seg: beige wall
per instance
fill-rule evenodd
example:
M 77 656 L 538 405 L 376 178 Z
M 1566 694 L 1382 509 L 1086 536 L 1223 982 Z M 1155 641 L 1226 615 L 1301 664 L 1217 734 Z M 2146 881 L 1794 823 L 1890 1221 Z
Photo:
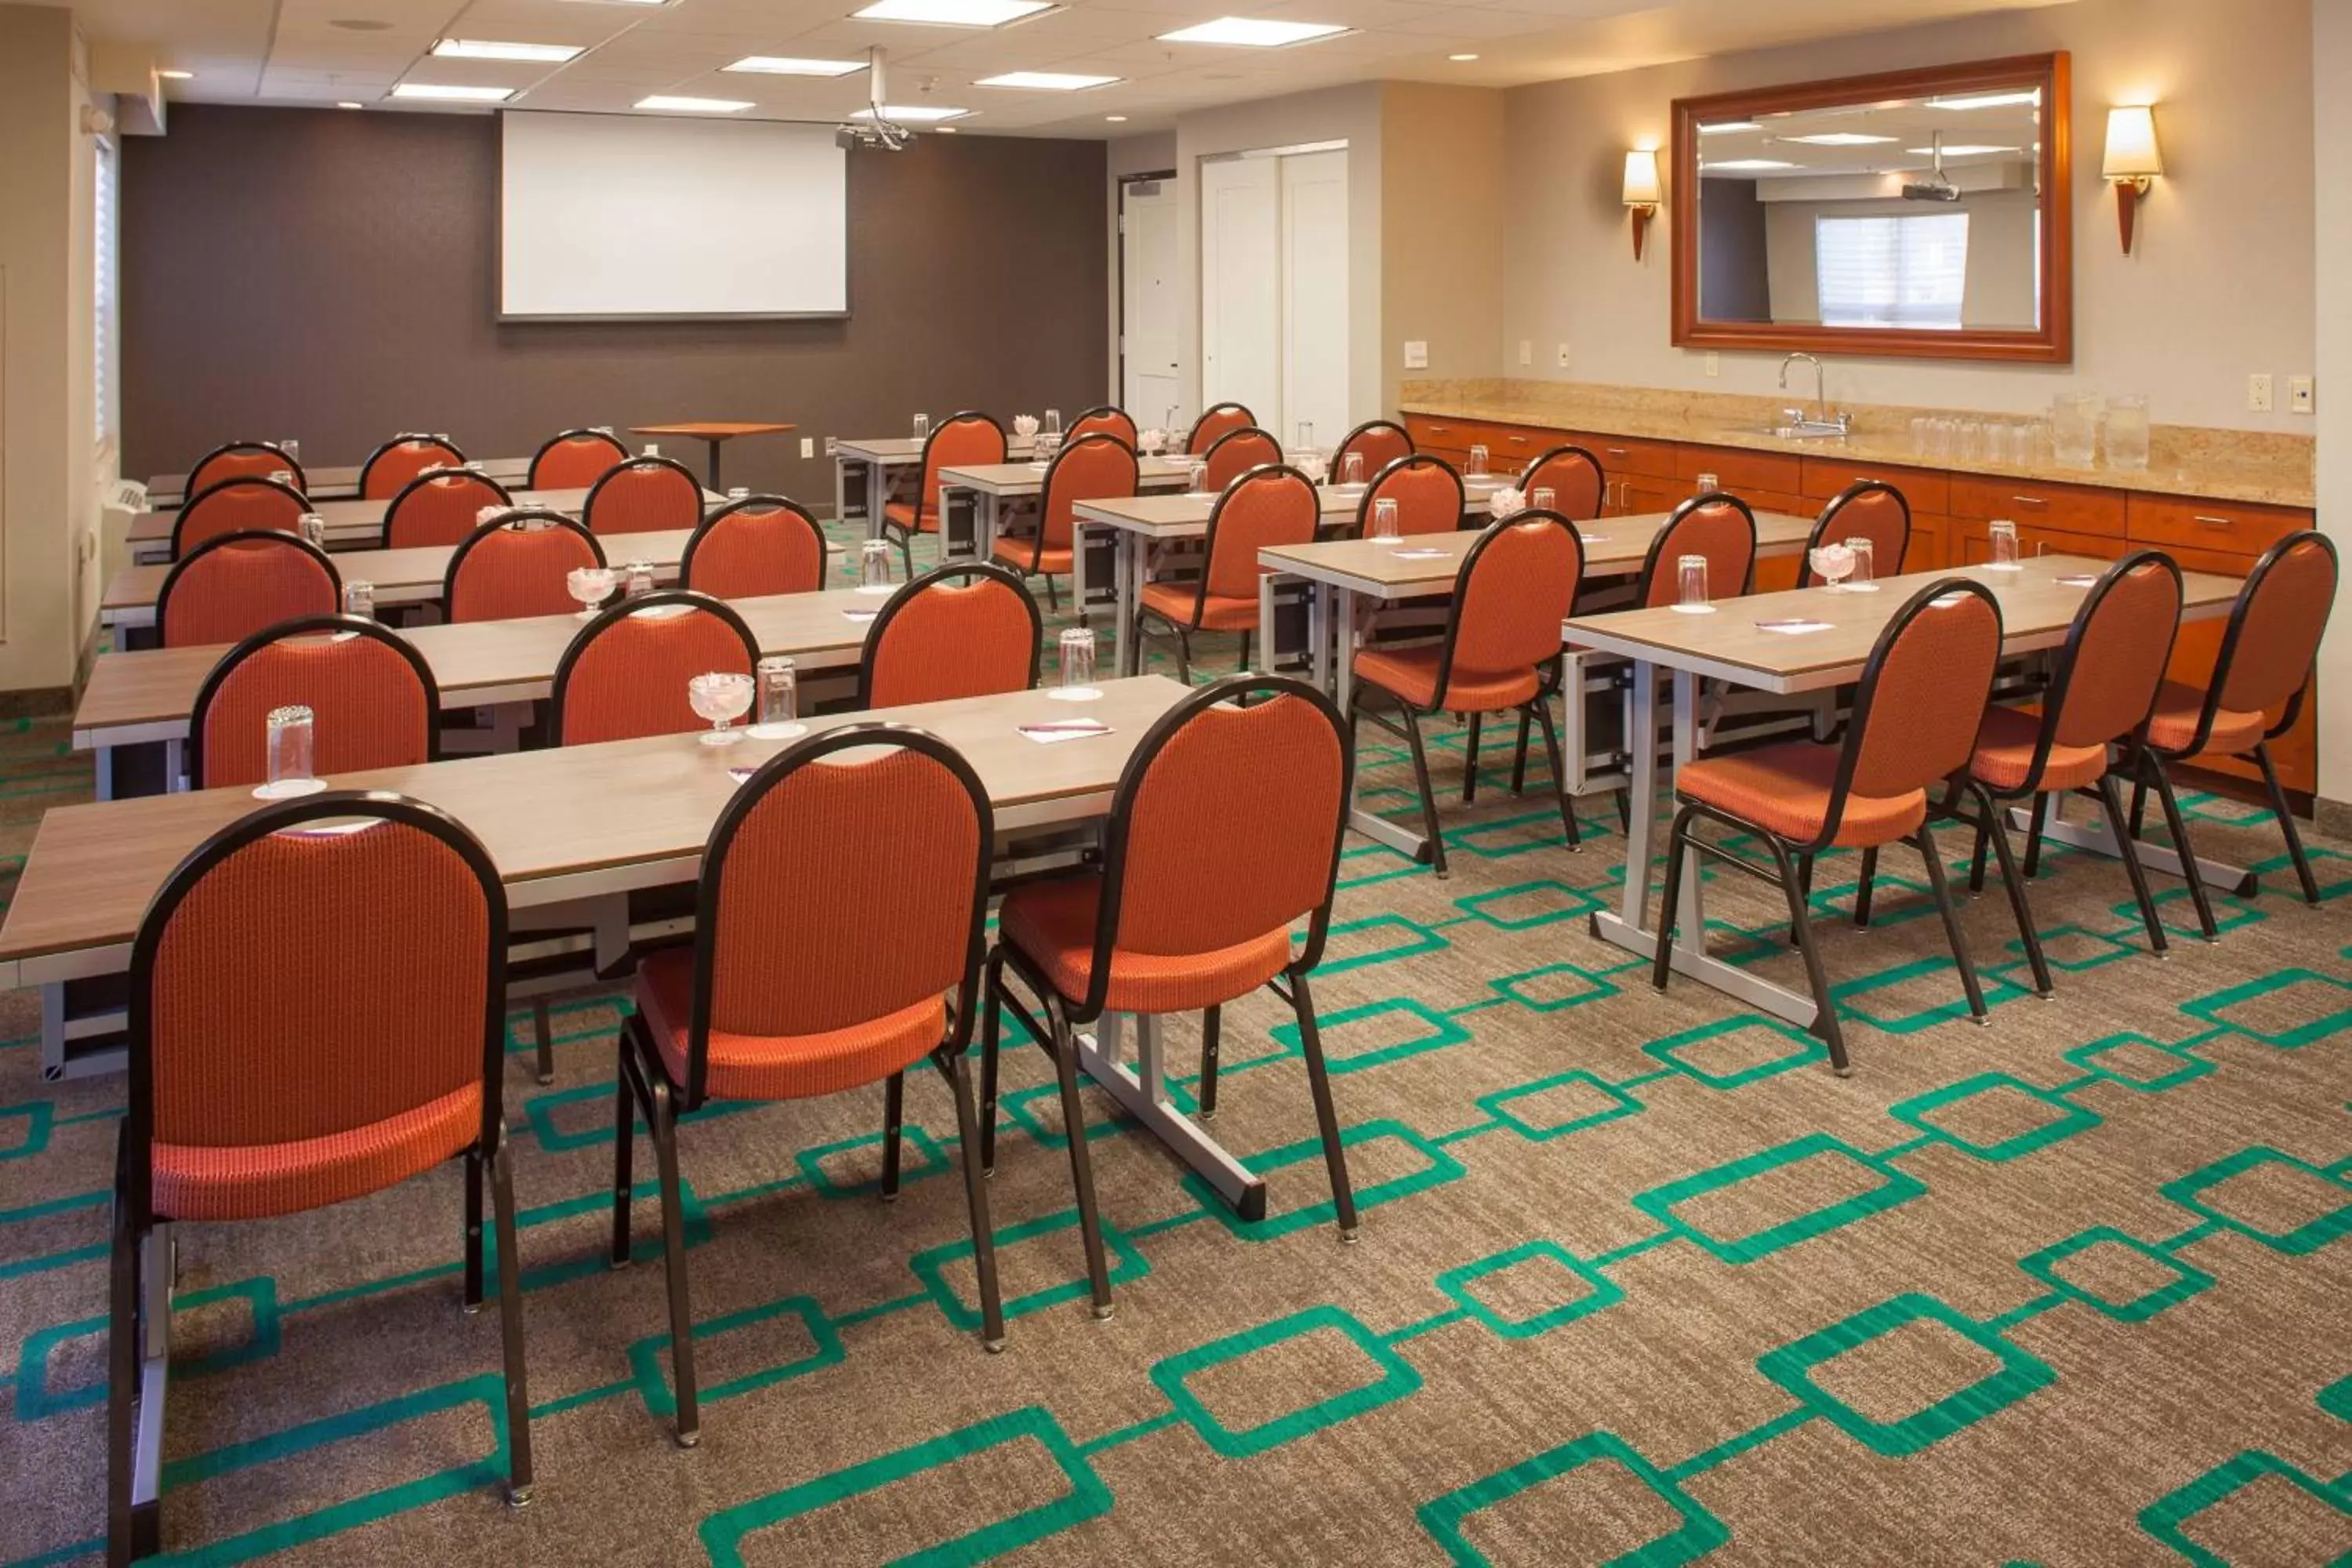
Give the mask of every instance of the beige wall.
M 2073 53 L 2076 358 L 2072 367 L 2024 367 L 1881 359 L 1833 359 L 1828 381 L 1833 400 L 2037 411 L 2065 388 L 2148 393 L 2158 421 L 2313 433 L 2313 421 L 2284 413 L 2284 377 L 2311 371 L 2314 322 L 2312 0 L 2079 0 L 2076 4 L 1528 87 L 1507 93 L 1508 188 L 1523 195 L 1504 274 L 1504 374 L 1770 395 L 1779 355 L 1723 354 L 1717 380 L 1706 377 L 1703 356 L 1668 344 L 1669 246 L 1654 243 L 1644 262 L 1633 261 L 1620 194 L 1623 149 L 1667 142 L 1673 98 L 1731 89 L 2053 49 Z M 2168 172 L 2143 210 L 2137 255 L 2119 254 L 2113 199 L 2097 175 L 2107 105 L 2154 100 Z M 2261 370 L 2280 378 L 2279 411 L 2264 416 L 2246 411 L 2246 375 Z M 1535 341 L 1533 370 L 1517 366 L 1515 343 Z M 1552 350 L 1571 343 L 1570 367 L 1558 369 Z M 2321 9 L 2352 9 L 2352 0 L 2322 0 Z
M 2341 153 L 2352 147 L 2352 4 L 2326 0 L 2315 8 L 2311 45 L 2311 80 L 2317 89 L 2313 142 L 2336 154 L 2320 167 L 2314 184 L 2315 212 L 2315 265 L 2336 285 L 2321 292 L 2317 303 L 2319 518 L 2347 567 L 2352 567 L 2352 297 L 2342 286 L 2352 254 L 2352 188 L 2342 179 Z M 2352 584 L 2339 588 L 2331 631 L 2322 648 L 2318 794 L 2326 799 L 2352 807 Z
M 1380 260 L 1381 301 L 1380 411 L 1394 411 L 1400 379 L 1485 377 L 1496 374 L 1496 347 L 1503 332 L 1502 254 L 1510 226 L 1496 216 L 1515 211 L 1505 179 L 1506 132 L 1503 93 L 1495 89 L 1393 82 L 1385 84 L 1382 106 L 1382 230 Z M 1425 341 L 1430 359 L 1426 369 L 1404 369 L 1403 343 Z

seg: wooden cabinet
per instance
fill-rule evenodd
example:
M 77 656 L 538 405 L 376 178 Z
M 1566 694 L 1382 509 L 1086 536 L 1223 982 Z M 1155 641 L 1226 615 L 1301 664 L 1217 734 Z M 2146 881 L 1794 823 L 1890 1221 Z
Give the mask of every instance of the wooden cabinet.
M 1951 475 L 1937 470 L 1858 464 L 1841 457 L 1807 455 L 1802 458 L 1801 493 L 1820 502 L 1832 499 L 1854 483 L 1866 479 L 1888 483 L 1898 489 L 1914 513 L 1947 514 L 1950 511 Z
M 2029 557 L 2045 554 L 2082 555 L 2103 560 L 2116 560 L 2128 550 L 2127 542 L 2119 537 L 2048 528 L 2025 521 L 2017 521 L 2020 555 Z M 1990 523 L 1986 519 L 1956 519 L 1946 564 L 1953 566 L 1976 565 L 1990 562 Z
M 1753 498 L 1757 492 L 1769 492 L 1786 498 L 1802 494 L 1800 460 L 1794 453 L 1759 452 L 1744 449 L 1685 444 L 1676 447 L 1675 476 L 1691 482 L 1695 491 L 1700 474 L 1715 474 L 1719 488 L 1750 501 L 1751 506 L 1762 505 Z M 1777 505 L 1769 510 L 1786 510 Z
M 1967 520 L 2007 519 L 2018 522 L 2021 535 L 2028 526 L 2075 534 L 2110 535 L 2119 539 L 2126 533 L 2126 509 L 2123 492 L 2090 487 L 1957 473 L 1950 476 L 1950 513 Z
M 2177 548 L 2217 552 L 2243 557 L 2248 570 L 2255 559 L 2283 536 L 2314 527 L 2314 513 L 2295 509 L 2208 501 L 2184 498 L 2134 494 L 2126 502 L 2126 533 L 2133 542 L 2172 550 Z

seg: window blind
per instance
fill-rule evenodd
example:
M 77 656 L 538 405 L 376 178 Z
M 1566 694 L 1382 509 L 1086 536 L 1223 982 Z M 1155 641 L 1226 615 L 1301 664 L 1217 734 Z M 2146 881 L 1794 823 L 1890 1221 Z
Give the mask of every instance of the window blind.
M 1962 327 L 1969 216 L 1964 212 L 1816 218 L 1816 269 L 1820 319 L 1824 325 L 1957 330 Z

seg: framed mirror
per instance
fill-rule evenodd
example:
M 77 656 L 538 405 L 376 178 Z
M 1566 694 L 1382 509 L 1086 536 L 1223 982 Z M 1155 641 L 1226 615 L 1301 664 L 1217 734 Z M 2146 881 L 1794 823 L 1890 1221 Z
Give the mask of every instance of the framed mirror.
M 2053 53 L 1676 100 L 1674 105 L 1672 209 L 1673 342 L 1681 347 L 2069 363 L 2072 357 L 2069 57 Z

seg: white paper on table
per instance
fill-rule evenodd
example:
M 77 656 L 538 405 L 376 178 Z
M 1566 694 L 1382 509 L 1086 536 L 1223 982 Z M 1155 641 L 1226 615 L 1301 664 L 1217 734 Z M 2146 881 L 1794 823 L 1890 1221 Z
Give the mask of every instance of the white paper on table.
M 845 617 L 854 622 L 865 623 L 874 621 L 878 616 L 879 610 L 847 609 L 842 612 Z
M 1024 736 L 1040 744 L 1052 744 L 1113 733 L 1111 727 L 1097 721 L 1076 720 L 1021 725 L 1018 730 Z

